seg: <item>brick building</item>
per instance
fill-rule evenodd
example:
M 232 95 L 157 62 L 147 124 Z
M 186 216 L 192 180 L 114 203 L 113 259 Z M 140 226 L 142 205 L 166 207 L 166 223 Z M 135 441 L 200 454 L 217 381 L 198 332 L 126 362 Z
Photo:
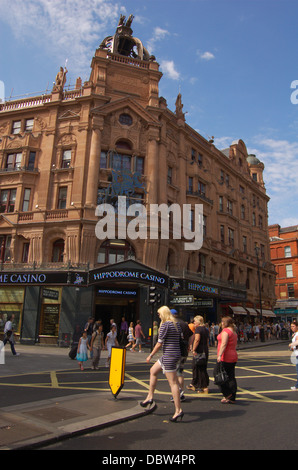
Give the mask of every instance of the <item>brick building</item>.
M 200 312 L 210 321 L 216 321 L 223 312 L 256 317 L 259 305 L 257 261 L 255 247 L 259 248 L 262 301 L 264 309 L 271 310 L 274 303 L 274 269 L 270 260 L 267 220 L 267 197 L 263 179 L 263 164 L 253 155 L 249 155 L 243 140 L 234 141 L 228 149 L 220 150 L 190 127 L 185 120 L 181 94 L 177 98 L 175 111 L 170 111 L 164 98 L 159 96 L 159 82 L 162 76 L 157 61 L 131 33 L 131 17 L 127 23 L 121 19 L 114 35 L 103 41 L 92 59 L 90 79 L 82 84 L 79 78 L 73 91 L 64 88 L 66 70 L 61 69 L 51 93 L 29 98 L 8 101 L 0 105 L 0 317 L 3 323 L 9 314 L 14 313 L 16 328 L 23 342 L 61 342 L 66 334 L 71 334 L 76 324 L 81 325 L 90 314 L 102 319 L 106 329 L 110 316 L 119 321 L 122 315 L 131 320 L 141 319 L 147 333 L 152 319 L 148 296 L 148 286 L 155 287 L 163 302 L 170 302 L 172 293 L 178 294 L 172 304 L 180 307 L 186 319 Z M 173 221 L 169 212 L 169 239 L 136 239 L 116 237 L 100 241 L 95 232 L 99 218 L 96 214 L 97 204 L 104 203 L 116 204 L 117 195 L 126 195 L 128 206 L 140 201 L 146 208 L 155 203 L 189 205 L 203 204 L 204 228 L 204 243 L 200 250 L 184 250 L 185 239 L 178 240 L 173 237 Z M 193 210 L 190 214 L 190 228 L 193 222 Z
M 272 263 L 274 264 L 276 272 L 275 292 L 277 301 L 274 310 L 275 313 L 280 320 L 289 321 L 293 319 L 298 319 L 298 227 L 294 226 L 282 228 L 277 224 L 269 226 L 270 246 Z

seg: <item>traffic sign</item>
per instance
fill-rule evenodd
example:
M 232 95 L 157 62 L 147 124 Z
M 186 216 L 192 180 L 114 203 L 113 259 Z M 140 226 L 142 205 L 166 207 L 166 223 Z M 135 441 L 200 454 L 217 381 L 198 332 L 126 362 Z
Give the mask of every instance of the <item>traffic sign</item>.
M 194 301 L 194 296 L 192 295 L 180 295 L 182 296 L 177 296 L 173 297 L 170 301 L 171 304 L 182 305 L 193 305 Z
M 115 399 L 124 385 L 125 368 L 126 354 L 126 349 L 122 348 L 112 347 L 111 352 L 110 364 L 109 379 L 109 385 L 113 395 Z

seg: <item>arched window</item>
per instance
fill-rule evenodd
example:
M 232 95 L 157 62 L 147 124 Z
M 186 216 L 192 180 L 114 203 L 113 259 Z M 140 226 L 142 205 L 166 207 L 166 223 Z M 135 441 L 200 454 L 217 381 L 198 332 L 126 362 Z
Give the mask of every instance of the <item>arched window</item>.
M 64 240 L 62 239 L 57 239 L 53 244 L 52 258 L 52 262 L 63 262 L 64 248 Z
M 104 264 L 111 264 L 123 261 L 127 259 L 135 259 L 135 251 L 131 245 L 125 240 L 121 240 L 115 239 L 117 240 L 108 240 L 103 243 L 100 248 L 97 255 L 97 263 Z

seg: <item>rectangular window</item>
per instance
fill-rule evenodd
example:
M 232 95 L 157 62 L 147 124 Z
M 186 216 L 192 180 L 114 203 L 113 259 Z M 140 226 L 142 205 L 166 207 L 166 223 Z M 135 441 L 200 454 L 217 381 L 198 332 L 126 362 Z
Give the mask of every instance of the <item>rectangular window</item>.
M 33 129 L 33 127 L 34 119 L 27 119 L 25 122 L 25 131 L 32 131 Z
M 207 216 L 203 215 L 203 239 L 205 239 L 207 235 Z
M 193 193 L 193 177 L 189 177 L 188 180 L 188 191 L 189 193 Z
M 260 246 L 261 250 L 261 258 L 265 258 L 265 247 L 262 243 Z
M 16 193 L 16 189 L 8 189 L 6 190 L 2 190 L 0 194 L 0 213 L 5 213 L 14 212 L 15 208 Z
M 67 187 L 61 187 L 60 189 L 59 187 L 58 202 L 58 209 L 65 209 L 66 207 L 67 191 Z
M 30 243 L 28 242 L 27 242 L 23 244 L 22 259 L 22 263 L 28 263 L 28 259 Z
M 222 212 L 223 212 L 223 197 L 221 196 L 219 196 L 219 211 Z
M 70 167 L 71 161 L 71 150 L 65 150 L 63 151 L 61 167 L 65 169 Z
M 243 205 L 241 205 L 241 219 L 244 220 L 245 220 L 245 206 Z
M 21 121 L 14 121 L 12 125 L 12 134 L 16 134 L 20 133 L 21 129 Z
M 204 254 L 200 253 L 199 254 L 199 265 L 198 272 L 200 272 L 202 274 L 206 274 L 206 256 Z
M 13 154 L 9 154 L 7 155 L 6 166 L 7 169 L 20 169 L 21 167 L 22 157 L 22 153 L 15 153 Z
M 203 155 L 199 153 L 198 154 L 198 166 L 201 167 L 202 167 L 203 163 Z
M 114 170 L 121 171 L 125 170 L 130 172 L 131 170 L 131 156 L 127 155 L 119 154 L 114 154 L 112 158 L 112 167 Z
M 11 259 L 11 254 L 10 250 L 11 242 L 11 236 L 7 235 L 0 235 L 0 262 L 5 263 L 5 262 L 9 262 Z
M 291 298 L 295 297 L 295 295 L 294 284 L 289 284 L 287 285 L 288 293 L 288 297 Z
M 291 257 L 291 248 L 290 246 L 286 246 L 284 249 L 284 255 L 286 258 Z
M 259 228 L 263 228 L 263 218 L 260 214 L 259 217 Z
M 243 252 L 246 253 L 247 253 L 247 237 L 245 236 L 244 235 L 242 239 L 243 241 Z
M 167 178 L 167 182 L 168 184 L 172 184 L 172 178 L 173 174 L 172 169 L 171 167 L 168 167 Z
M 234 230 L 229 228 L 228 229 L 228 237 L 229 245 L 230 247 L 234 247 Z
M 201 195 L 206 196 L 206 185 L 203 183 L 199 181 L 198 184 L 198 193 Z
M 252 225 L 255 226 L 256 226 L 256 215 L 253 211 L 252 218 Z
M 97 257 L 97 263 L 104 264 L 106 261 L 106 252 L 105 248 L 100 248 L 102 249 L 99 249 Z
M 288 278 L 293 277 L 293 269 L 292 264 L 288 264 L 290 265 L 286 265 L 286 277 Z
M 220 239 L 221 243 L 223 243 L 224 245 L 225 241 L 225 236 L 224 225 L 220 225 Z
M 23 200 L 22 211 L 24 212 L 29 210 L 29 206 L 31 190 L 31 189 L 25 189 L 24 192 L 24 196 Z
M 228 214 L 233 215 L 233 202 L 229 200 L 227 200 L 227 210 Z
M 34 170 L 35 166 L 35 164 L 36 152 L 34 151 L 30 151 L 29 155 L 28 166 L 28 170 Z
M 144 158 L 142 157 L 136 157 L 136 172 L 142 175 L 144 174 Z
M 191 151 L 191 159 L 194 163 L 196 160 L 196 153 L 195 149 L 192 148 Z
M 100 155 L 100 168 L 103 169 L 107 169 L 108 165 L 107 167 L 107 153 L 106 151 L 102 151 Z
M 190 210 L 189 214 L 190 216 L 189 224 L 189 228 L 193 233 L 194 229 L 194 210 Z

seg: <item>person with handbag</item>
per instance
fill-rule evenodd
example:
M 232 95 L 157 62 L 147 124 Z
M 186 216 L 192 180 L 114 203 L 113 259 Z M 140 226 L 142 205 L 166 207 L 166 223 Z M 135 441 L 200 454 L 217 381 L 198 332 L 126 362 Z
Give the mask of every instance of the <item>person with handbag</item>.
M 162 348 L 163 352 L 162 356 L 157 361 L 150 369 L 150 377 L 149 390 L 146 399 L 139 404 L 143 407 L 147 407 L 153 405 L 153 399 L 159 373 L 163 371 L 167 379 L 170 386 L 175 407 L 175 413 L 170 419 L 171 422 L 177 422 L 178 419 L 182 420 L 184 413 L 181 407 L 179 384 L 177 376 L 177 364 L 181 356 L 180 343 L 182 332 L 180 325 L 172 314 L 167 306 L 163 306 L 158 309 L 158 314 L 161 320 L 158 340 L 152 351 L 146 359 L 148 365 L 153 356 Z
M 289 347 L 293 352 L 294 360 L 296 368 L 297 374 L 297 381 L 295 386 L 291 387 L 291 390 L 295 391 L 298 390 L 298 326 L 296 321 L 291 322 L 291 329 L 293 334 L 292 337 L 292 341 L 289 345 Z
M 237 336 L 234 321 L 231 317 L 227 316 L 222 318 L 222 332 L 218 335 L 217 362 L 221 363 L 228 377 L 228 380 L 219 386 L 220 389 L 224 397 L 220 402 L 224 404 L 230 404 L 235 403 L 237 390 L 237 382 L 235 376 L 235 368 L 238 360 L 238 356 L 236 350 L 238 337 Z
M 8 318 L 5 324 L 4 329 L 4 333 L 3 346 L 5 346 L 7 342 L 10 344 L 12 354 L 14 355 L 12 356 L 19 356 L 19 353 L 16 352 L 14 344 L 14 335 L 13 322 L 15 317 L 14 314 L 9 317 Z
M 209 351 L 209 331 L 204 325 L 204 318 L 198 315 L 194 319 L 195 331 L 195 335 L 193 345 L 193 359 L 192 368 L 193 376 L 192 383 L 185 388 L 195 391 L 198 393 L 203 393 L 208 394 L 209 392 L 208 385 L 209 387 L 209 376 L 207 370 L 208 359 Z

